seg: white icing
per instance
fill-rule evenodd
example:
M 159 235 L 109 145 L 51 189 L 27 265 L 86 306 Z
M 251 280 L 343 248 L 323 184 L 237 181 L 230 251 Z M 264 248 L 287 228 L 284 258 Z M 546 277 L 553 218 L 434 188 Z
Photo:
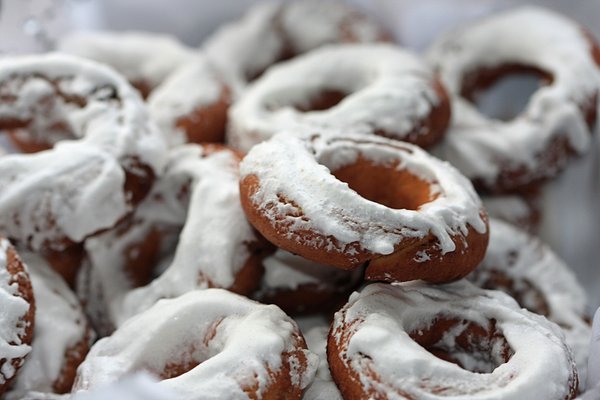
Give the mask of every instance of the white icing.
M 52 142 L 52 138 L 47 138 L 45 127 L 55 119 L 64 120 L 77 140 L 65 140 L 55 144 L 54 149 L 33 154 L 10 154 L 0 158 L 0 227 L 8 236 L 18 239 L 35 250 L 40 249 L 45 243 L 65 236 L 78 243 L 91 233 L 111 226 L 129 211 L 129 201 L 123 192 L 128 157 L 136 157 L 156 172 L 162 167 L 165 145 L 159 132 L 149 120 L 140 97 L 123 78 L 99 64 L 69 56 L 51 54 L 0 60 L 0 81 L 6 84 L 5 91 L 18 97 L 14 104 L 0 103 L 0 119 L 34 120 L 28 131 L 33 136 Z M 87 99 L 87 105 L 79 107 L 58 98 L 53 101 L 48 117 L 38 118 L 43 114 L 37 101 L 48 93 L 48 81 L 31 75 L 39 75 L 58 82 L 62 91 L 68 95 Z M 15 77 L 29 78 L 21 85 Z M 115 95 L 118 100 L 110 100 Z
M 177 207 L 185 224 L 181 233 L 173 261 L 167 270 L 150 284 L 142 288 L 134 289 L 123 298 L 122 306 L 116 307 L 119 315 L 115 317 L 118 325 L 128 317 L 148 308 L 159 299 L 175 297 L 191 290 L 212 286 L 228 288 L 233 285 L 237 273 L 244 265 L 250 255 L 247 245 L 256 241 L 256 237 L 242 210 L 239 195 L 238 157 L 228 149 L 207 154 L 201 145 L 186 145 L 172 150 L 165 174 L 157 188 L 171 209 Z M 188 183 L 190 194 L 188 205 L 181 203 L 177 196 Z M 149 212 L 149 217 L 151 221 L 154 214 Z
M 19 288 L 17 282 L 13 282 L 14 276 L 9 273 L 7 269 L 7 251 L 10 245 L 6 239 L 0 239 L 0 305 L 0 353 L 0 386 L 15 375 L 16 371 L 12 364 L 14 360 L 23 358 L 31 351 L 31 347 L 27 344 L 23 343 L 22 339 L 25 334 L 27 325 L 23 320 L 28 312 L 30 305 L 24 298 L 19 296 Z
M 236 97 L 243 93 L 249 79 L 261 73 L 272 64 L 278 61 L 285 51 L 290 51 L 294 54 L 303 53 L 325 44 L 345 41 L 366 42 L 381 40 L 385 35 L 376 22 L 341 2 L 308 0 L 284 3 L 264 1 L 252 8 L 239 20 L 223 26 L 207 40 L 203 47 L 212 63 L 222 72 L 227 83 L 231 86 Z
M 397 285 L 372 284 L 352 296 L 349 303 L 335 317 L 333 325 L 334 339 L 339 343 L 342 325 L 351 326 L 354 333 L 348 339 L 348 347 L 340 356 L 359 374 L 359 378 L 367 390 L 377 390 L 391 400 L 409 397 L 421 399 L 457 398 L 498 399 L 564 399 L 568 395 L 573 366 L 570 351 L 564 343 L 564 336 L 557 326 L 541 317 L 523 310 L 509 297 L 499 291 L 483 291 L 464 281 L 450 284 L 431 286 L 419 282 Z M 408 333 L 427 328 L 435 317 L 459 318 L 486 327 L 490 319 L 495 319 L 497 328 L 503 335 L 514 353 L 507 363 L 502 363 L 489 373 L 475 373 L 436 357 L 411 339 Z M 370 379 L 374 374 L 386 384 L 379 384 Z M 370 366 L 371 372 L 357 368 L 366 363 Z M 491 355 L 499 349 L 491 349 Z
M 282 366 L 281 353 L 300 350 L 307 358 L 306 370 L 295 369 L 290 372 L 300 388 L 306 387 L 314 375 L 316 368 L 316 356 L 308 351 L 295 348 L 294 334 L 298 329 L 294 322 L 275 306 L 265 306 L 221 289 L 208 289 L 189 292 L 175 299 L 161 300 L 149 309 L 129 320 L 112 335 L 97 342 L 79 369 L 74 391 L 87 390 L 118 380 L 126 374 L 141 370 L 159 374 L 167 363 L 179 361 L 187 356 L 201 363 L 185 374 L 163 381 L 159 383 L 173 392 L 176 398 L 189 400 L 203 398 L 208 392 L 213 398 L 248 399 L 247 394 L 243 392 L 241 386 L 257 387 L 260 393 L 271 380 L 268 369 L 277 372 Z M 212 329 L 216 329 L 216 335 L 212 335 Z
M 156 87 L 170 74 L 183 64 L 191 60 L 194 56 L 195 50 L 182 45 L 174 36 L 163 34 L 131 31 L 119 32 L 105 32 L 80 32 L 72 33 L 61 40 L 58 45 L 59 51 L 90 59 L 110 66 L 126 77 L 130 81 L 144 81 L 152 88 Z
M 176 70 L 159 86 L 152 92 L 148 99 L 148 105 L 150 114 L 164 134 L 171 146 L 182 144 L 186 141 L 185 133 L 175 125 L 180 118 L 188 116 L 198 109 L 211 105 L 217 102 L 223 94 L 223 85 L 204 55 L 197 54 L 194 58 Z
M 548 319 L 557 324 L 563 329 L 567 343 L 572 349 L 578 370 L 581 388 L 585 383 L 587 361 L 592 328 L 582 318 L 585 312 L 586 302 L 585 291 L 569 268 L 550 248 L 535 237 L 506 223 L 492 218 L 490 222 L 490 238 L 487 252 L 485 258 L 475 271 L 466 278 L 477 285 L 481 285 L 489 278 L 489 274 L 493 271 L 498 271 L 506 275 L 514 281 L 515 289 L 519 291 L 519 285 L 526 283 L 530 284 L 541 293 L 549 309 Z M 529 304 L 521 304 L 523 308 Z
M 253 148 L 240 164 L 242 179 L 249 175 L 257 175 L 261 186 L 250 201 L 270 219 L 283 218 L 289 225 L 288 236 L 303 241 L 295 232 L 309 230 L 325 237 L 334 237 L 338 244 L 337 250 L 341 251 L 348 243 L 358 243 L 360 247 L 377 254 L 390 254 L 404 238 L 421 238 L 431 233 L 439 240 L 438 246 L 444 254 L 455 250 L 456 246 L 451 236 L 457 234 L 467 235 L 469 225 L 482 234 L 486 231 L 486 225 L 480 215 L 481 203 L 470 182 L 448 164 L 436 159 L 416 146 L 376 137 L 356 136 L 315 135 L 310 138 L 303 138 L 284 132 Z M 406 169 L 428 182 L 433 182 L 432 193 L 438 193 L 437 199 L 423 205 L 417 210 L 393 209 L 366 199 L 350 188 L 348 184 L 337 179 L 330 172 L 352 163 L 360 156 L 383 165 L 398 162 L 398 169 Z M 279 194 L 292 201 L 296 206 L 280 203 Z M 328 246 L 335 250 L 336 242 L 326 238 Z M 296 210 L 302 210 L 303 218 L 292 217 Z
M 210 61 L 223 76 L 226 82 L 232 89 L 235 96 L 242 92 L 247 84 L 248 77 L 258 74 L 278 59 L 283 50 L 284 43 L 273 25 L 273 21 L 279 10 L 278 4 L 274 2 L 263 2 L 252 8 L 238 21 L 221 26 L 212 36 L 208 38 L 202 47 Z
M 6 399 L 21 399 L 27 391 L 53 392 L 53 383 L 58 380 L 65 361 L 65 354 L 71 347 L 85 340 L 88 333 L 86 320 L 78 300 L 62 279 L 42 258 L 31 253 L 21 253 L 21 257 L 28 268 L 36 301 L 35 324 L 32 349 L 11 388 L 10 392 L 6 395 Z
M 429 133 L 422 123 L 438 103 L 439 99 L 433 84 L 433 70 L 416 56 L 406 50 L 387 44 L 348 44 L 327 46 L 272 67 L 262 77 L 252 84 L 238 101 L 232 105 L 229 113 L 228 142 L 233 146 L 247 152 L 254 145 L 283 130 L 317 130 L 324 127 L 333 127 L 343 131 L 372 133 L 379 130 L 400 140 L 404 139 L 410 134 L 424 135 Z M 317 97 L 324 89 L 340 91 L 348 95 L 330 109 L 303 112 L 294 107 L 308 104 L 312 97 Z
M 534 178 L 541 176 L 550 176 L 557 172 L 552 170 L 540 171 L 538 155 L 544 152 L 550 142 L 559 135 L 564 136 L 575 152 L 583 153 L 589 148 L 591 137 L 580 107 L 587 104 L 597 93 L 599 81 L 598 68 L 592 59 L 590 42 L 585 38 L 581 27 L 560 15 L 546 9 L 528 6 L 496 15 L 470 26 L 464 27 L 440 38 L 429 50 L 428 59 L 439 72 L 441 78 L 452 96 L 453 107 L 452 128 L 447 132 L 445 141 L 436 151 L 470 178 L 477 178 L 492 186 L 501 170 L 500 166 L 514 168 L 525 167 Z M 554 76 L 552 84 L 542 87 L 533 94 L 526 108 L 520 116 L 508 122 L 490 119 L 480 113 L 474 105 L 459 95 L 465 74 L 486 67 L 496 67 L 507 63 L 533 66 L 549 73 Z
M 304 335 L 309 349 L 319 357 L 319 365 L 314 380 L 306 390 L 302 400 L 342 400 L 342 396 L 337 387 L 330 374 L 326 351 L 329 326 L 319 326 L 311 329 Z

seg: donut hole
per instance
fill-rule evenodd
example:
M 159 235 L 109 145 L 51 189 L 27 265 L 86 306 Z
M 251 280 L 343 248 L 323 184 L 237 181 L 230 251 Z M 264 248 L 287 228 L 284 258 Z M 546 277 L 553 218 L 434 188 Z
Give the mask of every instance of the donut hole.
M 367 159 L 359 158 L 356 162 L 331 172 L 337 179 L 346 183 L 362 197 L 393 209 L 401 209 L 416 210 L 421 206 L 433 200 L 437 197 L 431 190 L 432 183 L 421 178 L 406 169 L 397 169 L 397 165 L 379 165 Z
M 348 94 L 345 92 L 335 89 L 325 89 L 321 91 L 310 96 L 308 100 L 300 103 L 294 104 L 294 108 L 302 112 L 321 111 L 329 109 L 335 106 L 345 98 Z
M 324 88 L 308 95 L 302 95 L 299 99 L 298 96 L 293 96 L 296 98 L 291 98 L 286 94 L 283 99 L 278 96 L 266 101 L 265 105 L 266 109 L 272 112 L 276 111 L 282 108 L 290 107 L 300 112 L 323 111 L 334 107 L 346 97 L 349 93 L 336 89 L 330 89 Z
M 466 370 L 477 373 L 490 373 L 510 359 L 514 353 L 503 334 L 496 327 L 496 321 L 492 318 L 486 327 L 481 326 L 471 321 L 460 319 L 452 319 L 445 317 L 437 317 L 425 328 L 413 330 L 409 335 L 417 343 L 438 358 L 455 364 Z
M 461 95 L 475 105 L 481 113 L 490 118 L 503 121 L 511 121 L 523 113 L 531 97 L 540 87 L 550 84 L 553 80 L 551 74 L 537 68 L 518 65 L 507 65 L 496 68 L 482 69 L 466 75 L 463 81 Z

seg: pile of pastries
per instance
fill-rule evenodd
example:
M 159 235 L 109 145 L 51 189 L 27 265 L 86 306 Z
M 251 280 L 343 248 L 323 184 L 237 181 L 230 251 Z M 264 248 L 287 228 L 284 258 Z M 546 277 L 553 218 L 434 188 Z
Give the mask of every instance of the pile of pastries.
M 166 35 L 135 32 L 73 34 L 62 39 L 54 53 L 0 58 L 0 127 L 14 148 L 0 157 L 0 394 L 5 399 L 67 399 L 100 389 L 142 370 L 152 375 L 173 399 L 572 399 L 584 392 L 591 330 L 585 293 L 568 266 L 535 235 L 540 212 L 535 199 L 540 187 L 567 167 L 570 159 L 588 150 L 597 116 L 600 81 L 600 49 L 586 29 L 553 11 L 532 7 L 517 8 L 462 26 L 439 37 L 423 55 L 401 47 L 378 21 L 339 1 L 300 0 L 257 4 L 242 17 L 219 28 L 198 48 L 191 48 Z M 521 113 L 503 120 L 486 116 L 477 100 L 501 80 L 516 75 L 534 76 L 541 83 Z

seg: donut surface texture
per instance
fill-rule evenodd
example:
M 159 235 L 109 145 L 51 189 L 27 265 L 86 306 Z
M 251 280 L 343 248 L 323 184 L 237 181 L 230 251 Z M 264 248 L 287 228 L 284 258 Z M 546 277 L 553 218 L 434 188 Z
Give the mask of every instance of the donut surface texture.
M 24 252 L 22 258 L 28 268 L 36 301 L 36 307 L 35 326 L 33 334 L 32 350 L 6 396 L 6 400 L 14 400 L 21 399 L 28 391 L 35 391 L 53 393 L 69 393 L 75 377 L 77 367 L 84 359 L 90 347 L 94 336 L 92 332 L 78 300 L 60 276 L 56 274 L 42 258 L 33 254 Z
M 432 287 L 419 282 L 400 284 L 372 284 L 352 296 L 348 304 L 336 314 L 329 336 L 327 351 L 332 376 L 345 398 L 358 399 L 503 399 L 573 399 L 577 392 L 577 375 L 571 353 L 558 326 L 542 317 L 520 308 L 516 302 L 502 292 L 481 290 L 464 281 Z
M 35 316 L 35 304 L 34 297 L 29 276 L 24 265 L 12 245 L 5 238 L 0 238 L 0 395 L 5 392 L 23 364 L 27 355 L 31 352 L 31 344 L 33 335 Z
M 175 395 L 174 399 L 279 399 L 283 398 L 300 399 L 303 391 L 315 374 L 317 358 L 307 350 L 305 342 L 296 324 L 277 307 L 263 305 L 221 289 L 194 290 L 176 299 L 161 300 L 149 309 L 129 320 L 111 336 L 96 343 L 79 369 L 73 391 L 89 390 L 118 380 L 127 374 L 143 370 L 161 379 L 160 384 L 171 390 Z
M 199 53 L 193 59 L 177 69 L 149 96 L 148 101 L 149 112 L 159 127 L 165 134 L 171 146 L 179 144 L 188 143 L 224 142 L 228 108 L 230 101 L 230 91 L 215 71 L 209 64 L 207 58 Z
M 126 77 L 129 81 L 141 94 L 145 98 L 175 70 L 194 57 L 194 50 L 183 45 L 173 36 L 167 34 L 132 31 L 116 32 L 99 32 L 78 32 L 67 35 L 58 43 L 58 50 L 70 54 L 96 61 L 110 66 Z
M 265 140 L 283 129 L 298 130 L 333 128 L 343 131 L 372 133 L 399 140 L 411 142 L 424 147 L 431 145 L 439 140 L 445 131 L 450 119 L 450 106 L 446 92 L 429 66 L 412 53 L 389 44 L 345 44 L 324 47 L 272 67 L 248 89 L 230 109 L 227 138 L 229 145 L 247 152 L 252 146 Z
M 565 335 L 566 341 L 573 351 L 581 384 L 585 383 L 589 346 L 592 335 L 591 327 L 584 319 L 587 301 L 585 291 L 570 268 L 545 244 L 536 237 L 502 221 L 490 218 L 490 240 L 484 261 L 466 278 L 476 285 L 485 289 L 502 290 L 511 296 L 523 307 L 530 311 L 544 316 L 561 327 Z
M 87 60 L 56 54 L 50 54 L 0 59 L 0 129 L 25 131 L 31 139 L 55 147 L 33 154 L 10 154 L 0 158 L 0 231 L 29 249 L 62 251 L 69 246 L 102 229 L 110 227 L 127 214 L 149 192 L 156 174 L 162 166 L 166 152 L 162 137 L 154 125 L 150 123 L 141 98 L 125 79 L 108 68 Z
M 249 294 L 257 288 L 261 277 L 264 241 L 252 228 L 246 219 L 240 203 L 239 188 L 239 154 L 223 146 L 217 145 L 196 145 L 191 144 L 172 149 L 166 169 L 149 199 L 148 208 L 140 210 L 141 216 L 151 223 L 181 224 L 183 228 L 179 237 L 172 262 L 162 273 L 148 284 L 129 291 L 112 290 L 110 281 L 105 281 L 104 286 L 109 289 L 112 319 L 117 326 L 130 316 L 148 308 L 161 298 L 175 297 L 194 289 L 214 287 L 224 288 L 242 294 Z M 98 263 L 97 268 L 120 268 L 109 263 Z M 105 255 L 104 260 L 111 260 L 111 247 L 104 247 Z
M 428 58 L 451 94 L 453 107 L 453 121 L 438 154 L 453 164 L 481 188 L 497 192 L 508 192 L 526 189 L 557 174 L 564 166 L 571 155 L 584 153 L 590 146 L 592 129 L 596 120 L 596 110 L 598 101 L 600 50 L 595 42 L 579 25 L 552 11 L 534 7 L 523 7 L 496 15 L 442 36 L 429 50 Z M 510 121 L 491 119 L 482 114 L 470 100 L 480 91 L 485 89 L 503 77 L 518 73 L 532 74 L 541 78 L 544 83 L 531 97 L 522 113 Z
M 228 85 L 232 87 L 235 98 L 242 93 L 249 82 L 259 76 L 270 66 L 275 63 L 309 51 L 323 45 L 333 43 L 390 41 L 391 37 L 375 20 L 342 2 L 327 0 L 301 0 L 292 2 L 263 2 L 252 8 L 239 20 L 223 26 L 210 36 L 202 47 L 211 61 L 223 75 Z
M 373 136 L 358 136 L 314 135 L 301 138 L 284 132 L 253 148 L 242 161 L 240 186 L 241 202 L 249 221 L 265 238 L 279 247 L 313 261 L 346 269 L 353 269 L 368 262 L 365 277 L 372 280 L 401 281 L 420 279 L 435 282 L 455 280 L 469 273 L 483 258 L 488 241 L 487 216 L 470 182 L 449 165 L 435 158 L 416 146 Z

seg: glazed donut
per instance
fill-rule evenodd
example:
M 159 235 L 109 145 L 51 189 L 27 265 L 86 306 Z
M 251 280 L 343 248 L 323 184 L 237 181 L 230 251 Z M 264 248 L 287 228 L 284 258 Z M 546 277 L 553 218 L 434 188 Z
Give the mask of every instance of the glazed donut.
M 328 364 L 326 351 L 329 326 L 317 326 L 307 331 L 304 336 L 309 350 L 314 353 L 319 357 L 319 363 L 315 377 L 311 384 L 307 388 L 304 393 L 303 400 L 342 400 L 341 394 L 331 376 Z
M 147 227 L 183 226 L 176 248 L 173 261 L 163 273 L 147 285 L 131 290 L 132 282 L 117 270 L 124 267 L 121 255 L 114 250 L 125 249 L 132 244 L 145 243 L 148 230 L 142 228 L 140 234 L 125 236 L 116 249 L 111 246 L 110 234 L 87 239 L 86 247 L 94 268 L 99 269 L 104 297 L 108 302 L 109 319 L 117 327 L 126 319 L 148 308 L 161 298 L 172 298 L 197 288 L 220 287 L 242 294 L 250 294 L 258 287 L 262 272 L 261 260 L 266 254 L 264 248 L 269 247 L 246 220 L 240 204 L 239 191 L 239 154 L 220 145 L 189 145 L 173 149 L 170 154 L 166 169 L 146 202 L 141 205 L 135 217 L 148 221 Z M 120 283 L 114 284 L 115 276 L 120 277 Z
M 181 65 L 193 59 L 195 50 L 182 45 L 173 35 L 134 31 L 114 32 L 99 32 L 78 32 L 69 34 L 60 40 L 57 47 L 58 51 L 93 60 L 110 66 L 126 77 L 129 81 L 141 94 L 145 98 L 173 72 Z
M 55 146 L 50 150 L 32 154 L 10 154 L 0 158 L 0 230 L 23 246 L 35 251 L 60 253 L 92 234 L 112 226 L 131 211 L 133 206 L 141 201 L 150 190 L 156 174 L 162 166 L 165 151 L 162 137 L 154 125 L 150 124 L 141 98 L 124 79 L 111 70 L 90 61 L 63 55 L 51 54 L 0 59 L 0 129 L 24 132 L 35 143 Z
M 224 399 L 281 399 L 285 392 L 285 398 L 300 399 L 303 390 L 313 378 L 316 368 L 317 357 L 308 351 L 302 335 L 294 322 L 277 307 L 263 305 L 221 289 L 193 290 L 175 299 L 161 300 L 149 309 L 130 319 L 110 337 L 102 339 L 93 346 L 87 358 L 81 365 L 73 388 L 74 392 L 91 389 L 118 380 L 126 374 L 143 370 L 163 380 L 159 383 L 176 394 L 173 399 L 204 399 L 208 397 Z
M 151 115 L 161 130 L 166 134 L 171 146 L 185 143 L 224 142 L 228 106 L 230 102 L 230 95 L 228 87 L 223 84 L 221 80 L 203 55 L 198 54 L 195 58 L 172 73 L 148 98 L 148 106 Z
M 6 391 L 30 352 L 33 335 L 35 316 L 35 304 L 34 297 L 29 276 L 25 267 L 11 244 L 5 238 L 0 238 L 0 362 L 0 396 Z
M 301 136 L 284 132 L 252 149 L 241 163 L 240 195 L 243 208 L 250 223 L 268 240 L 281 248 L 318 263 L 351 270 L 367 263 L 365 278 L 371 280 L 400 281 L 422 279 L 432 282 L 443 282 L 457 279 L 469 273 L 483 258 L 488 241 L 487 216 L 471 184 L 450 165 L 434 158 L 416 146 L 379 137 L 322 135 Z
M 241 93 L 249 82 L 260 75 L 271 65 L 279 61 L 290 58 L 328 43 L 390 41 L 392 36 L 371 18 L 347 5 L 337 1 L 303 0 L 291 2 L 263 2 L 253 8 L 240 20 L 223 26 L 204 43 L 203 49 L 211 61 L 223 75 L 227 83 L 233 90 L 235 96 Z
M 525 194 L 486 195 L 480 196 L 486 210 L 491 218 L 496 218 L 522 228 L 530 232 L 535 232 L 538 230 L 542 214 L 539 195 L 538 193 L 529 193 Z
M 320 312 L 326 313 L 330 310 L 335 311 L 346 302 L 348 296 L 358 285 L 362 280 L 363 271 L 359 268 L 353 271 L 347 271 L 325 265 L 321 265 L 279 249 L 274 253 L 264 258 L 262 262 L 264 273 L 258 290 L 250 296 L 261 303 L 277 305 L 289 315 L 309 314 Z
M 486 256 L 480 265 L 466 278 L 476 285 L 486 289 L 501 290 L 507 292 L 523 307 L 530 311 L 544 316 L 561 327 L 565 335 L 567 343 L 573 351 L 581 384 L 585 383 L 589 345 L 592 334 L 590 325 L 584 319 L 586 303 L 585 291 L 569 268 L 550 248 L 535 237 L 507 223 L 490 218 L 490 239 Z
M 491 399 L 573 399 L 577 392 L 578 379 L 570 350 L 564 341 L 564 336 L 558 327 L 544 318 L 520 308 L 512 299 L 501 292 L 481 290 L 464 281 L 433 287 L 417 281 L 406 284 L 373 284 L 352 296 L 348 304 L 336 314 L 328 340 L 327 354 L 331 373 L 344 398 L 413 399 L 434 399 L 453 398 L 486 400 Z
M 480 187 L 495 192 L 525 190 L 548 178 L 555 176 L 565 165 L 570 155 L 583 153 L 590 147 L 591 130 L 596 120 L 599 81 L 600 50 L 595 42 L 579 25 L 551 11 L 534 7 L 525 7 L 500 14 L 441 37 L 430 49 L 428 58 L 435 67 L 452 96 L 453 112 L 452 126 L 437 154 L 449 161 Z M 487 88 L 500 79 L 515 73 L 527 73 L 540 77 L 545 83 L 531 97 L 524 111 L 511 121 L 492 120 L 483 115 L 471 101 L 476 93 Z
M 450 119 L 450 106 L 446 92 L 435 76 L 432 69 L 412 53 L 388 44 L 348 44 L 344 45 L 327 46 L 273 67 L 252 85 L 230 109 L 227 137 L 229 145 L 246 152 L 254 145 L 285 129 L 304 131 L 312 129 L 335 128 L 343 131 L 373 133 L 395 139 L 414 143 L 424 147 L 431 145 L 440 139 L 445 131 Z
M 21 399 L 29 391 L 64 393 L 70 392 L 75 376 L 77 367 L 84 359 L 91 345 L 93 335 L 79 302 L 73 293 L 67 286 L 61 277 L 57 275 L 43 259 L 31 253 L 22 253 L 22 258 L 28 268 L 36 301 L 35 328 L 33 334 L 32 350 L 5 397 L 8 400 L 14 400 Z

